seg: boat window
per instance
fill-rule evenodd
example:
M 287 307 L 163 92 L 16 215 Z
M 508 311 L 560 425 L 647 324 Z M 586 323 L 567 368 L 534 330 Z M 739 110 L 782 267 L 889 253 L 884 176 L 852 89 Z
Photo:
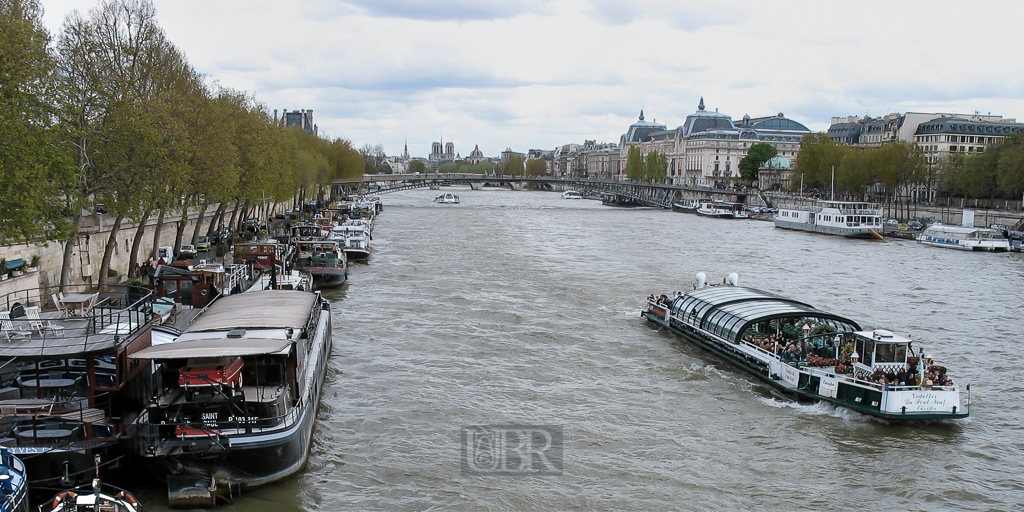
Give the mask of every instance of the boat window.
M 876 355 L 875 362 L 881 363 L 884 362 L 905 362 L 906 354 L 906 344 L 878 343 L 876 349 Z

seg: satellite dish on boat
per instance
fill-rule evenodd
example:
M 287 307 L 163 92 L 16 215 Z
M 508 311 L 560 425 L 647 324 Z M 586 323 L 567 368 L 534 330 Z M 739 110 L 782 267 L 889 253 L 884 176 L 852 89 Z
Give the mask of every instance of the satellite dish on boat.
M 733 272 L 735 273 L 731 273 L 726 276 L 726 282 L 731 285 L 734 286 L 738 286 L 738 282 L 739 278 L 738 273 Z
M 707 277 L 704 272 L 698 272 L 695 276 L 697 281 L 695 289 L 699 290 L 706 287 Z

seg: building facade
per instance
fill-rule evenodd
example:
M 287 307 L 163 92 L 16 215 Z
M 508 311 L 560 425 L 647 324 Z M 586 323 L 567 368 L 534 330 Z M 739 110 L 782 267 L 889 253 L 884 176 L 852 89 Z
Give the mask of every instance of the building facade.
M 739 178 L 738 164 L 753 144 L 763 142 L 775 147 L 779 156 L 789 160 L 791 168 L 799 151 L 801 139 L 811 131 L 800 123 L 787 118 L 782 113 L 772 116 L 752 118 L 745 114 L 738 126 L 729 115 L 706 110 L 702 97 L 696 111 L 686 118 L 682 126 L 672 129 L 644 120 L 642 111 L 638 122 L 633 124 L 620 139 L 620 161 L 625 163 L 630 147 L 639 147 L 643 155 L 656 151 L 665 154 L 668 162 L 667 175 L 672 184 L 724 188 Z M 619 170 L 620 179 L 625 179 L 625 164 Z

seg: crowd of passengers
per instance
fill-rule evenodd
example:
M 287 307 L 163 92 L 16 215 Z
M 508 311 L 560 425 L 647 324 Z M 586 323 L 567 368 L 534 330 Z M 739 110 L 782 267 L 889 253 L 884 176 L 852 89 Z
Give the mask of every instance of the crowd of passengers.
M 749 333 L 743 337 L 745 341 L 768 352 L 778 353 L 783 360 L 790 361 L 797 361 L 806 360 L 808 356 L 829 357 L 835 354 L 835 349 L 831 342 L 822 342 L 820 337 L 802 340 L 794 338 L 782 333 L 763 335 Z
M 912 366 L 907 370 L 902 369 L 897 372 L 892 371 L 886 372 L 880 369 L 875 371 L 872 375 L 860 377 L 864 380 L 874 383 L 880 388 L 884 388 L 888 385 L 895 386 L 921 386 L 925 388 L 954 386 L 952 380 L 947 377 L 945 373 L 945 369 L 941 367 L 932 367 L 926 372 L 922 383 L 920 375 L 917 371 L 917 367 Z

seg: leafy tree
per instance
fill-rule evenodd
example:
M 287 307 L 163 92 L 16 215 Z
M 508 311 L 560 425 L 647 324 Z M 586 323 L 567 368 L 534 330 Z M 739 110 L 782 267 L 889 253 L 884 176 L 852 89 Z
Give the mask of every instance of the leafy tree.
M 517 155 L 513 155 L 508 161 L 508 168 L 506 173 L 514 176 L 517 175 L 524 175 L 524 166 L 523 161 L 521 157 Z
M 543 176 L 547 174 L 547 163 L 542 159 L 538 159 L 529 159 L 526 164 L 526 174 L 532 176 Z
M 409 164 L 409 173 L 423 173 L 425 169 L 425 164 L 420 160 L 412 160 Z
M 50 38 L 41 21 L 42 10 L 37 0 L 0 0 L 0 114 L 0 240 L 10 243 L 41 238 L 65 241 L 72 237 L 77 228 L 65 218 L 64 211 L 74 211 L 70 204 L 64 209 L 61 201 L 54 199 L 64 196 L 63 190 L 73 182 L 73 168 L 67 150 L 59 146 L 60 134 L 53 125 L 49 96 L 54 92 L 55 62 L 48 48 Z
M 639 147 L 635 146 L 631 146 L 628 151 L 625 172 L 627 179 L 638 181 L 643 180 L 647 168 Z
M 668 164 L 666 155 L 657 151 L 652 151 L 644 157 L 643 173 L 642 178 L 648 181 L 663 180 L 667 175 L 667 168 Z
M 453 173 L 457 171 L 457 164 L 453 162 L 447 162 L 441 165 L 440 165 L 437 172 L 440 173 Z
M 748 181 L 752 184 L 757 183 L 758 179 L 758 169 L 777 154 L 777 149 L 769 143 L 755 143 L 749 149 L 747 153 L 738 164 L 738 168 L 741 178 Z
M 801 141 L 801 147 L 796 159 L 796 174 L 802 177 L 805 188 L 829 188 L 831 184 L 832 169 L 840 165 L 843 153 L 842 149 L 824 133 L 812 133 L 804 136 Z M 792 186 L 798 189 L 800 180 L 793 180 Z

